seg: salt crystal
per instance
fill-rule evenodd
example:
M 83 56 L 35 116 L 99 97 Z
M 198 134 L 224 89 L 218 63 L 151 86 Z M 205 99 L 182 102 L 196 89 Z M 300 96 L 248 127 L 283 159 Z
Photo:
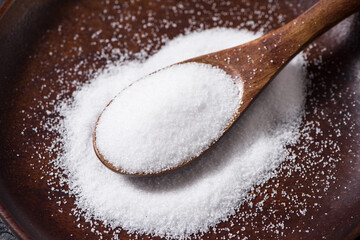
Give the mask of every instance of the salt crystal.
M 221 70 L 210 65 L 195 63 L 188 63 L 172 66 L 143 78 L 121 92 L 111 103 L 101 115 L 96 130 L 96 139 L 97 147 L 104 158 L 114 166 L 130 173 L 156 173 L 174 168 L 201 154 L 209 145 L 220 137 L 238 109 L 242 91 L 233 81 L 230 75 Z

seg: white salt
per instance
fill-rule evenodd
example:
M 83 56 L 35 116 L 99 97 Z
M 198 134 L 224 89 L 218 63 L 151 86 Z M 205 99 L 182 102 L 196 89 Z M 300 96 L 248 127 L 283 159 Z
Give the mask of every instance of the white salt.
M 112 165 L 129 173 L 156 173 L 177 167 L 197 156 L 207 149 L 211 143 L 220 137 L 231 120 L 239 107 L 242 89 L 235 85 L 230 75 L 221 70 L 210 65 L 195 63 L 188 63 L 169 67 L 143 78 L 121 92 L 102 113 L 96 128 L 96 141 L 98 150 Z
M 63 123 L 59 126 L 63 141 L 63 152 L 57 163 L 64 171 L 70 191 L 76 198 L 77 211 L 88 221 L 100 220 L 114 228 L 119 227 L 129 231 L 169 237 L 186 237 L 193 233 L 204 232 L 234 213 L 246 198 L 251 188 L 263 183 L 273 176 L 273 170 L 289 156 L 285 146 L 298 140 L 299 128 L 304 110 L 305 90 L 303 59 L 298 56 L 274 79 L 233 127 L 215 146 L 195 162 L 174 173 L 158 177 L 134 178 L 112 172 L 97 159 L 92 147 L 92 134 L 97 117 L 111 99 L 119 92 L 131 83 L 155 70 L 191 57 L 237 45 L 259 36 L 248 31 L 227 29 L 213 29 L 181 36 L 167 43 L 159 52 L 142 63 L 136 62 L 129 62 L 110 68 L 108 72 L 100 75 L 74 93 L 72 105 L 63 105 L 61 112 L 64 118 Z

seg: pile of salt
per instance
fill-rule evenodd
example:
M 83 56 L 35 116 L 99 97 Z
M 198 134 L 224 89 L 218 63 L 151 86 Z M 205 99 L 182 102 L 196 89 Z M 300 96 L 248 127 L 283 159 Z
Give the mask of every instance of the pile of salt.
M 64 171 L 67 177 L 63 179 L 69 185 L 70 193 L 76 197 L 77 211 L 74 212 L 91 222 L 95 219 L 105 222 L 111 227 L 124 229 L 158 236 L 185 237 L 198 232 L 203 232 L 233 214 L 246 197 L 251 188 L 267 181 L 273 174 L 272 170 L 287 158 L 288 153 L 285 146 L 297 140 L 299 126 L 302 118 L 305 96 L 305 87 L 303 61 L 302 57 L 296 57 L 261 94 L 233 128 L 231 132 L 195 163 L 176 172 L 165 176 L 148 178 L 130 178 L 110 171 L 98 160 L 93 151 L 91 138 L 94 126 L 98 116 L 107 103 L 120 91 L 136 80 L 162 67 L 196 56 L 241 44 L 260 36 L 244 30 L 222 29 L 213 29 L 181 36 L 169 42 L 156 54 L 143 63 L 131 62 L 111 68 L 74 93 L 71 106 L 65 104 L 60 111 L 64 118 L 63 123 L 57 127 L 62 135 L 63 151 L 57 163 Z

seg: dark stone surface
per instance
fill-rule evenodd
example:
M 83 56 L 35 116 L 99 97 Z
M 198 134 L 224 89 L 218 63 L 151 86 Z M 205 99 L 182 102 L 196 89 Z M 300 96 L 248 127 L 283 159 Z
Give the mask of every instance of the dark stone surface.
M 3 240 L 16 240 L 17 238 L 15 236 L 8 227 L 2 220 L 0 217 L 0 239 Z

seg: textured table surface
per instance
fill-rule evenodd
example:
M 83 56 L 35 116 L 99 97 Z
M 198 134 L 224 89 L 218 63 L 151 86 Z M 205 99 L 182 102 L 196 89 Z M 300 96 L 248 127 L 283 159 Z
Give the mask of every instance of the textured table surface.
M 0 220 L 0 239 L 3 240 L 13 240 L 17 239 L 11 231 L 2 220 L 1 218 Z

